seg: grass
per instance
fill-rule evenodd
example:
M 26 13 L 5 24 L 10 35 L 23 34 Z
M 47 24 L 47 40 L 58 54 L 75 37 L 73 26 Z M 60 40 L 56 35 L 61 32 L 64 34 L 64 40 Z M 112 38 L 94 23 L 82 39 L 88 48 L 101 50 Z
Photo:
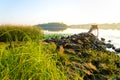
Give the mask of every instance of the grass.
M 17 47 L 16 46 L 12 48 L 7 48 L 8 44 L 6 43 L 1 43 L 0 54 L 0 80 L 70 80 L 89 80 L 90 77 L 89 76 L 93 77 L 94 75 L 95 79 L 97 77 L 101 79 L 107 78 L 108 79 L 114 79 L 120 75 L 120 58 L 116 55 L 114 53 L 98 51 L 89 49 L 90 50 L 86 50 L 86 53 L 90 53 L 90 56 L 86 56 L 77 54 L 70 54 L 66 53 L 60 54 L 59 53 L 56 49 L 56 45 L 52 43 L 50 44 L 45 44 L 42 42 L 37 42 L 29 41 L 25 43 L 23 42 L 19 43 Z M 22 43 L 22 47 L 21 45 Z
M 43 33 L 41 28 L 39 27 L 33 26 L 29 26 L 15 25 L 0 25 L 0 40 L 1 42 L 14 41 L 22 41 L 31 40 L 35 40 L 37 39 L 35 38 L 40 39 L 43 37 Z
M 62 71 L 56 66 L 57 58 L 57 54 L 55 50 L 55 46 L 56 47 L 53 43 L 53 45 L 48 44 L 46 45 L 38 44 L 35 42 L 27 42 L 26 44 L 15 48 L 6 49 L 6 47 L 3 47 L 0 51 L 0 80 L 65 80 L 66 78 L 66 77 Z M 53 46 L 53 48 L 50 47 Z
M 117 54 L 116 56 L 115 53 L 109 52 L 106 51 L 106 52 L 94 50 L 92 49 L 88 49 L 83 52 L 85 53 L 77 54 L 71 54 L 65 53 L 60 55 L 59 61 L 63 63 L 61 64 L 64 65 L 65 70 L 68 75 L 69 78 L 72 79 L 76 79 L 77 77 L 77 80 L 82 80 L 80 79 L 89 80 L 97 80 L 95 79 L 101 80 L 108 79 L 112 80 L 116 78 L 120 78 L 120 58 Z M 86 55 L 84 54 L 87 53 Z
M 54 38 L 58 38 L 70 36 L 70 34 L 46 34 L 43 36 L 43 40 Z
M 0 27 L 0 38 L 2 42 L 0 42 L 0 80 L 67 80 L 67 78 L 64 73 L 64 72 L 60 70 L 60 68 L 56 65 L 57 61 L 57 57 L 56 46 L 55 44 L 45 44 L 39 40 L 43 38 L 43 34 L 40 28 L 39 28 L 32 26 L 23 26 L 7 25 L 3 25 L 1 26 Z M 9 40 L 12 43 L 10 44 L 9 45 Z
M 115 53 L 104 51 L 106 52 L 90 49 L 84 49 L 83 53 L 70 54 L 68 53 L 59 53 L 59 51 L 57 49 L 55 44 L 53 43 L 48 44 L 43 42 L 44 41 L 38 39 L 48 39 L 52 37 L 54 38 L 59 37 L 61 37 L 61 35 L 44 35 L 44 37 L 34 37 L 36 38 L 35 40 L 29 35 L 27 35 L 29 39 L 28 40 L 16 41 L 13 40 L 11 43 L 12 43 L 12 47 L 9 47 L 9 42 L 0 42 L 0 80 L 90 80 L 90 79 L 94 80 L 98 79 L 100 80 L 109 79 L 113 80 L 117 78 L 120 78 L 120 57 L 118 57 Z M 0 36 L 7 32 L 5 32 L 3 31 Z M 23 39 L 27 36 L 22 36 L 23 38 Z M 33 31 L 28 31 L 31 33 Z M 23 30 L 28 30 L 24 28 L 24 29 Z M 10 38 L 8 37 L 6 36 L 6 38 Z M 8 30 L 5 31 L 9 31 L 9 28 Z M 15 29 L 15 28 L 16 27 L 12 28 Z M 13 33 L 15 31 L 14 29 Z M 32 29 L 33 30 L 34 32 L 34 29 Z M 37 33 L 33 34 L 34 35 Z

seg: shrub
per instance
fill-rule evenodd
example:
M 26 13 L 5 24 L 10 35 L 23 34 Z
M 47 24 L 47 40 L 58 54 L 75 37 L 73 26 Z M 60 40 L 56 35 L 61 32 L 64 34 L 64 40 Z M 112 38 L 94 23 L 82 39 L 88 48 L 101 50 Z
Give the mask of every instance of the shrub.
M 0 28 L 0 40 L 1 42 L 14 41 L 22 41 L 26 40 L 24 41 L 28 40 L 32 40 L 41 39 L 43 35 L 42 29 L 38 27 L 34 26 L 27 26 L 13 25 L 1 25 Z

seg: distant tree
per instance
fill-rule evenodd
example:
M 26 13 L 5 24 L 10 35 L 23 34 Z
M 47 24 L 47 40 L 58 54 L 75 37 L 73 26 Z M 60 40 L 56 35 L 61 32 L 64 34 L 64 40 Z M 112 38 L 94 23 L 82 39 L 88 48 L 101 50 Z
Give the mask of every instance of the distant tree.
M 35 25 L 42 28 L 45 30 L 54 31 L 66 30 L 65 29 L 69 27 L 65 24 L 63 23 L 52 22 L 54 23 L 48 23 Z

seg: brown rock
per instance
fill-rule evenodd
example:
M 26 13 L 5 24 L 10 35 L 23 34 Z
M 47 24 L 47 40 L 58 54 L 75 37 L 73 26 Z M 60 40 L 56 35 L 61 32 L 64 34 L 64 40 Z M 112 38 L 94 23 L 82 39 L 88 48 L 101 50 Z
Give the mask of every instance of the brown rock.
M 90 48 L 98 50 L 106 50 L 106 47 L 113 47 L 113 45 L 107 44 L 102 41 L 99 40 L 96 36 L 91 33 L 82 33 L 78 34 L 75 34 L 71 36 L 58 38 L 52 38 L 48 40 L 44 40 L 44 41 L 49 43 L 54 42 L 56 44 L 57 48 L 59 51 L 59 52 L 63 53 L 64 51 L 64 49 L 73 49 L 76 53 L 81 52 L 82 52 L 83 49 L 87 49 Z M 117 48 L 113 49 L 117 52 L 120 52 L 120 49 L 115 49 Z
M 65 49 L 65 52 L 72 54 L 76 54 L 75 50 L 71 49 Z
M 82 46 L 78 44 L 70 43 L 66 45 L 65 48 L 68 49 L 72 49 L 76 50 L 81 49 Z
M 77 39 L 73 37 L 73 38 L 70 39 L 73 41 L 75 41 Z
M 80 40 L 78 40 L 76 41 L 80 44 L 82 44 L 84 43 Z
M 62 45 L 60 45 L 59 48 L 59 53 L 63 53 L 64 51 L 64 49 Z

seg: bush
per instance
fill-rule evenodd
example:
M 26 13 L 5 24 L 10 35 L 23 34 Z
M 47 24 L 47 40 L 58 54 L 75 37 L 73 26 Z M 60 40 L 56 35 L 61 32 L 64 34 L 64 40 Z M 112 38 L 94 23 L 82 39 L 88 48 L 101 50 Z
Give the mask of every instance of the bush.
M 42 29 L 38 27 L 34 26 L 24 26 L 16 25 L 18 26 L 14 25 L 1 25 L 0 28 L 0 40 L 1 42 L 14 41 L 22 41 L 26 40 L 24 41 L 28 40 L 32 40 L 41 39 L 43 35 Z

